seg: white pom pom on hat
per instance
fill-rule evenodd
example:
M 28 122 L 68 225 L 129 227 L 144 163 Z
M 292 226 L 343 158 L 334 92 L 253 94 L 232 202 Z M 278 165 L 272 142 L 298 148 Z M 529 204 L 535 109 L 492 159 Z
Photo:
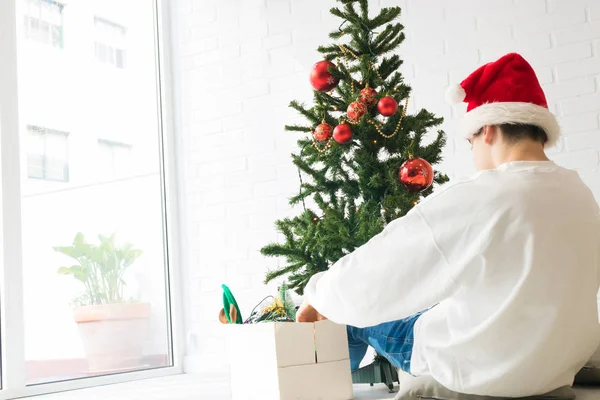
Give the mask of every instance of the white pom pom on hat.
M 445 94 L 446 100 L 449 104 L 457 104 L 463 102 L 466 97 L 466 93 L 463 87 L 459 84 L 455 84 L 448 87 Z

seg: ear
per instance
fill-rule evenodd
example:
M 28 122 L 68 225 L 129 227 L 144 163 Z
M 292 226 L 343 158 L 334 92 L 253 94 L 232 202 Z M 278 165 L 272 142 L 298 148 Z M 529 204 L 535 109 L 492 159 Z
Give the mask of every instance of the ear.
M 497 137 L 497 130 L 496 126 L 491 125 L 487 125 L 484 127 L 483 134 L 484 140 L 486 144 L 491 145 L 494 143 Z

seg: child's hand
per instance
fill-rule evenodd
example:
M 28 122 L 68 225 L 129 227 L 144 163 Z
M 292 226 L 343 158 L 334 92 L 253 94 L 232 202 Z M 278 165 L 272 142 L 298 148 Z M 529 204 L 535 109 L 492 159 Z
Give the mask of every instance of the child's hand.
M 313 322 L 328 319 L 322 315 L 313 307 L 305 300 L 301 306 L 298 310 L 296 316 L 296 322 Z

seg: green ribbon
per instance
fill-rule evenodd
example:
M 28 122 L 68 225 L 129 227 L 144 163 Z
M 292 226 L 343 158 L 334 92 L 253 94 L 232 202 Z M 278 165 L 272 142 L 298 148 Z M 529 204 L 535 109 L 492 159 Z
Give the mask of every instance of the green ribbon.
M 241 312 L 235 299 L 235 298 L 229 288 L 224 284 L 222 284 L 223 294 L 223 300 L 224 312 L 228 322 L 231 324 L 243 324 L 243 320 L 241 314 Z M 233 304 L 237 312 L 237 319 L 233 322 L 231 321 L 230 310 L 230 305 Z

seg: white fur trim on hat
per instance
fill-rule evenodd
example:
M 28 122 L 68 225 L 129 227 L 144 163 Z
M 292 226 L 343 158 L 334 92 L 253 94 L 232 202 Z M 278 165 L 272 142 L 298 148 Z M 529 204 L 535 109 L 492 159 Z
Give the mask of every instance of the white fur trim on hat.
M 544 130 L 548 138 L 545 147 L 548 148 L 554 146 L 560 136 L 560 127 L 555 117 L 547 108 L 530 103 L 518 102 L 498 102 L 492 103 L 484 104 L 466 113 L 463 119 L 463 126 L 465 137 L 470 140 L 478 130 L 487 125 L 495 125 L 509 123 L 516 123 L 529 124 L 538 126 Z
M 449 86 L 446 90 L 445 95 L 446 101 L 450 104 L 455 104 L 463 102 L 466 97 L 466 93 L 462 86 L 458 84 Z

